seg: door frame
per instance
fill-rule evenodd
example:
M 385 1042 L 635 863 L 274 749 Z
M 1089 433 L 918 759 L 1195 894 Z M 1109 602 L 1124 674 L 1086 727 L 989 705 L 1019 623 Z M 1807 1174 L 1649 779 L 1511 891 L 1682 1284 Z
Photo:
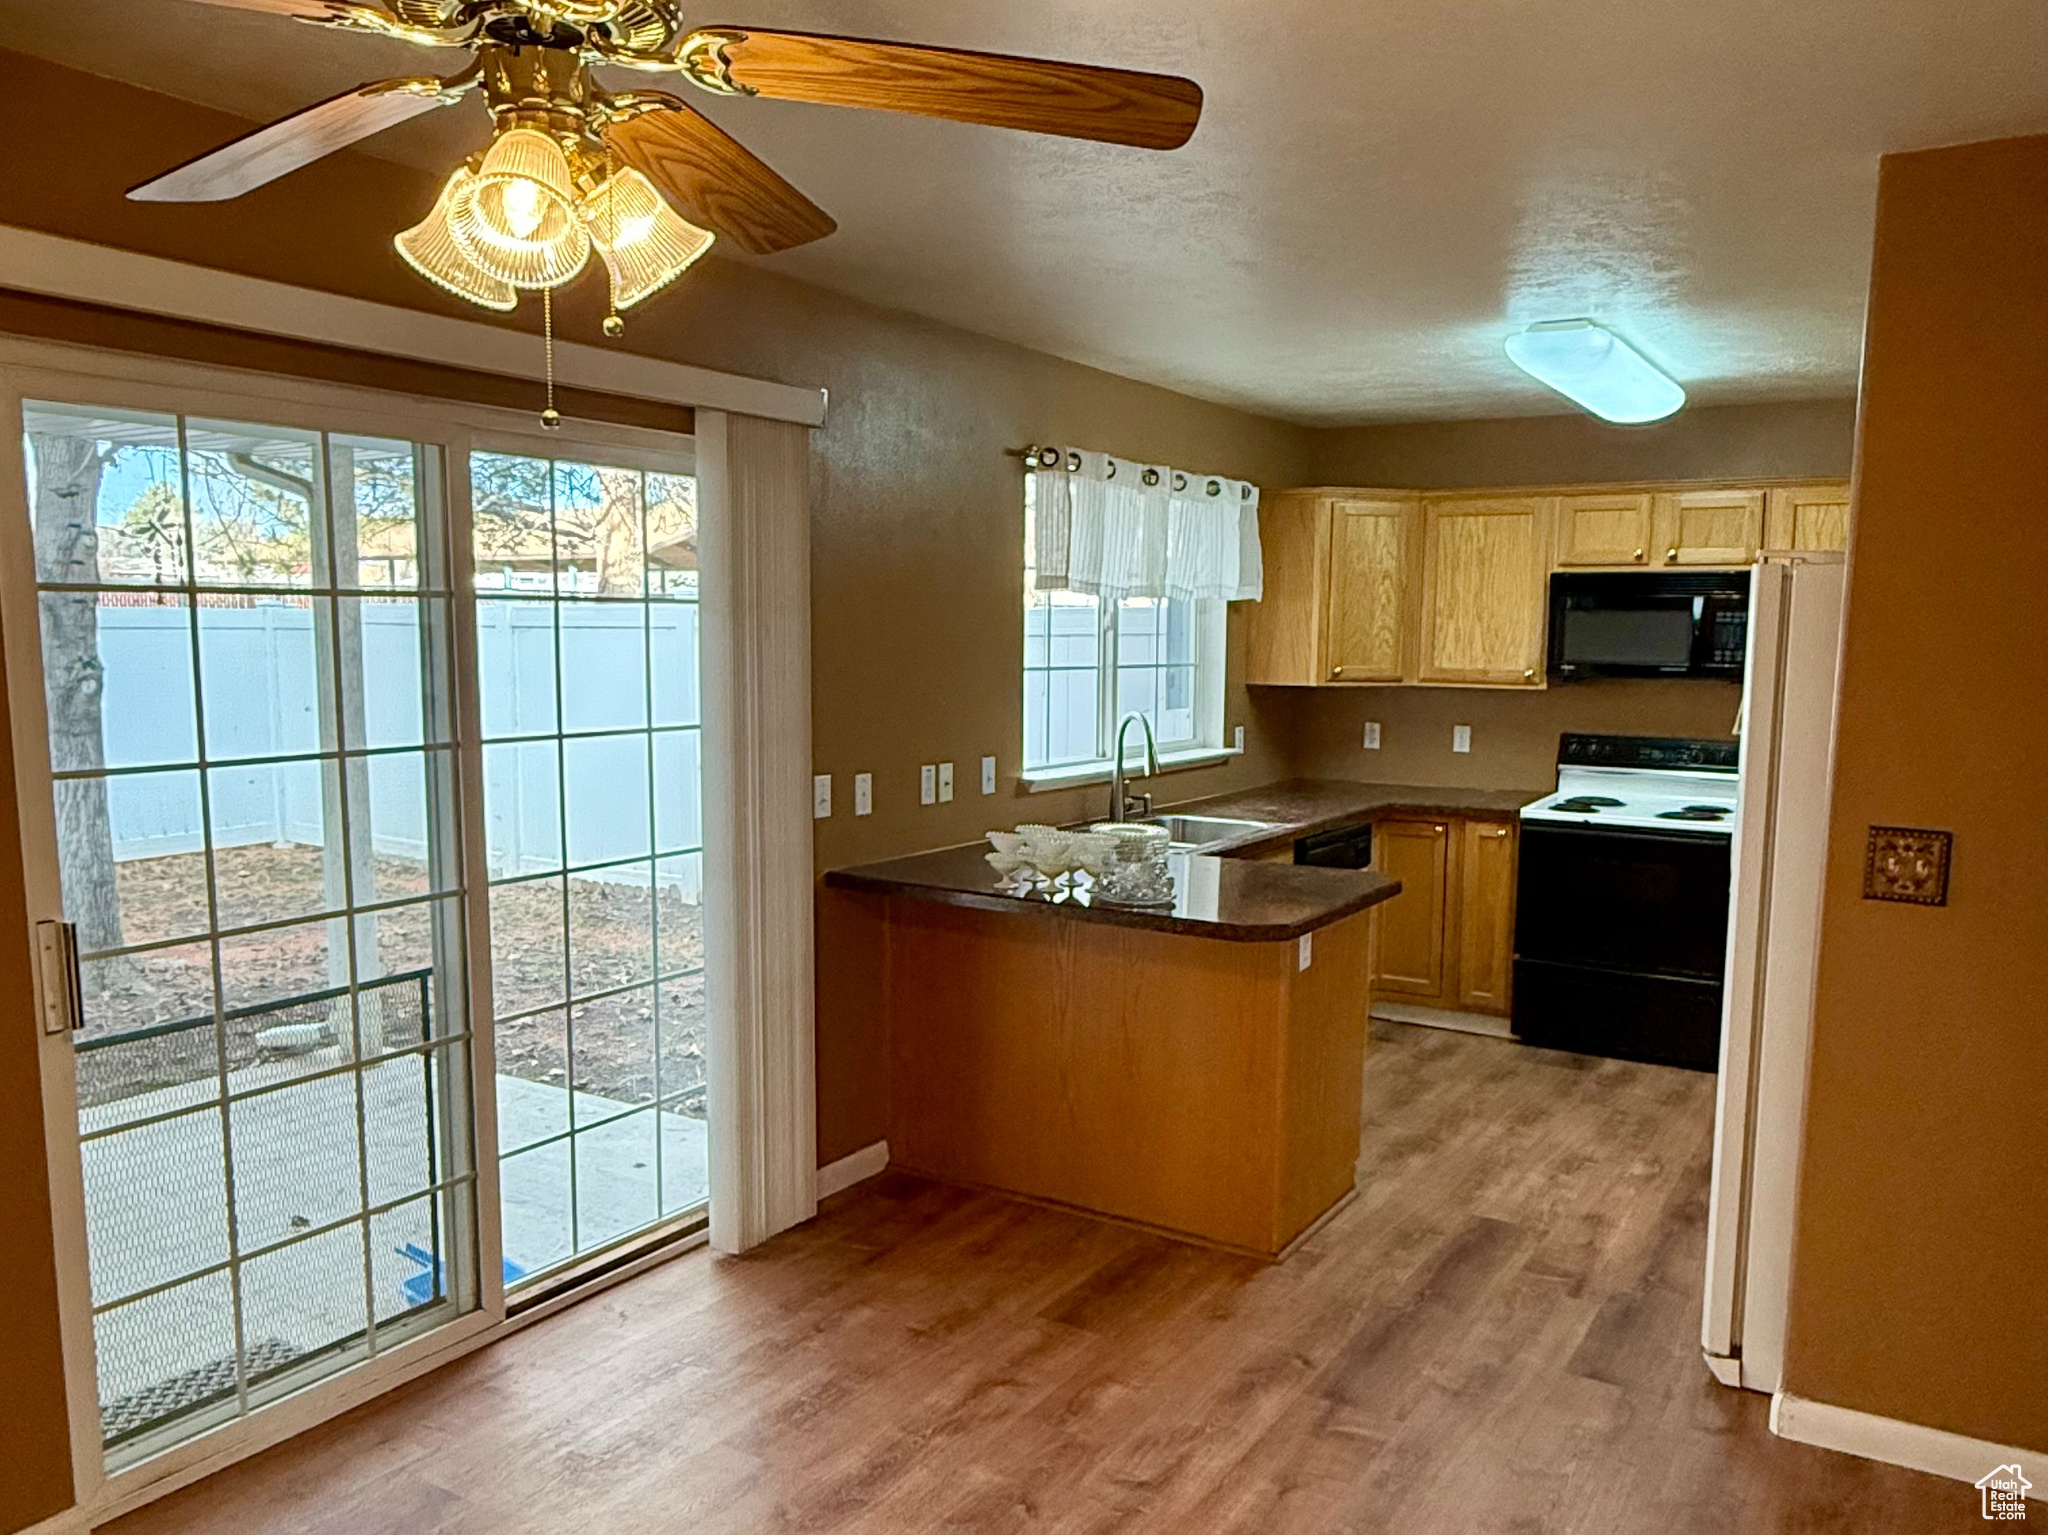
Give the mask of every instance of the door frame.
M 146 1460 L 109 1473 L 101 1433 L 74 1057 L 69 1036 L 43 1033 L 38 1009 L 25 1010 L 36 1026 L 74 1497 L 90 1525 L 107 1521 L 295 1435 L 546 1315 L 571 1297 L 546 1290 L 508 1316 L 502 1273 L 495 1110 L 489 913 L 468 476 L 453 469 L 479 442 L 559 458 L 567 447 L 673 467 L 696 462 L 694 437 L 576 420 L 565 441 L 518 412 L 71 345 L 0 338 L 0 614 L 31 620 L 1 623 L 27 922 L 22 938 L 32 956 L 36 922 L 62 918 L 40 631 L 20 414 L 27 398 L 403 439 L 444 453 L 457 774 L 464 881 L 465 970 L 478 1265 L 478 1308 L 273 1404 L 203 1432 Z M 584 1295 L 704 1243 L 701 1231 L 636 1256 L 608 1250 L 609 1266 L 576 1293 Z M 564 1269 L 563 1285 L 585 1276 L 584 1264 Z

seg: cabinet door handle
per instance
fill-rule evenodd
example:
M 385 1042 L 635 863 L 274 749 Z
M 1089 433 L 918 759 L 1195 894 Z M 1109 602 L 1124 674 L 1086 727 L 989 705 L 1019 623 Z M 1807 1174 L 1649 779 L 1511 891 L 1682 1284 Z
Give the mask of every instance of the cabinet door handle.
M 1447 826 L 1440 824 L 1433 826 L 1433 833 L 1438 836 L 1442 836 L 1447 834 Z
M 1536 671 L 1532 668 L 1524 671 L 1523 676 L 1523 680 L 1528 681 L 1533 681 L 1536 676 Z
M 1342 668 L 1338 667 L 1331 670 L 1330 676 L 1331 680 L 1340 680 L 1342 676 Z
M 1667 551 L 1666 560 L 1670 561 L 1674 560 L 1678 557 L 1679 551 L 1676 546 L 1671 546 Z
M 1505 838 L 1508 834 L 1508 830 L 1504 827 L 1482 828 L 1480 835 L 1486 838 Z
M 1633 559 L 1637 562 L 1641 562 L 1645 560 L 1646 554 L 1646 549 L 1642 548 L 1638 548 L 1634 553 Z

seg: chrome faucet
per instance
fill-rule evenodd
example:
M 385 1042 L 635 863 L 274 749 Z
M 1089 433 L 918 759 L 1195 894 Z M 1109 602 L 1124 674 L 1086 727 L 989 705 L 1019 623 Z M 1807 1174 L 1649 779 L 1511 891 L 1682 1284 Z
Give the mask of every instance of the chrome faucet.
M 1131 795 L 1128 791 L 1128 781 L 1125 769 L 1125 743 L 1128 726 L 1136 720 L 1144 730 L 1144 776 L 1148 779 L 1160 772 L 1153 729 L 1148 717 L 1141 713 L 1133 712 L 1124 716 L 1118 727 L 1111 784 L 1111 821 L 1121 822 L 1131 819 L 1134 812 L 1141 816 L 1149 816 L 1152 811 L 1151 794 Z

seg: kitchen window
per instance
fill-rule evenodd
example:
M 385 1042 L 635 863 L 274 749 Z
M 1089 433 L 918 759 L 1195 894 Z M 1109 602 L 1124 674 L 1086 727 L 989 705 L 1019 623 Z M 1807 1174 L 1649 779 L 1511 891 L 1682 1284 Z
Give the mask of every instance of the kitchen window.
M 1036 473 L 1025 479 L 1023 758 L 1025 778 L 1058 779 L 1108 773 L 1117 725 L 1126 714 L 1141 713 L 1151 722 L 1161 757 L 1222 755 L 1227 603 L 1219 599 L 1131 597 L 1113 601 L 1070 590 L 1039 590 Z

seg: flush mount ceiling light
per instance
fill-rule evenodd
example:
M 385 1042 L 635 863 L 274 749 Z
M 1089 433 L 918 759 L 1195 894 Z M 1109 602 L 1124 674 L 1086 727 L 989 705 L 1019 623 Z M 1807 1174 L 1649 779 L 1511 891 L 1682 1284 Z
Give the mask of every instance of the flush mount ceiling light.
M 134 201 L 193 202 L 229 200 L 416 116 L 484 92 L 495 124 L 491 145 L 455 170 L 426 219 L 394 240 L 404 261 L 443 290 L 495 311 L 516 309 L 520 292 L 542 293 L 552 359 L 552 292 L 585 272 L 595 250 L 611 280 L 606 335 L 623 333 L 622 311 L 673 284 L 721 235 L 751 254 L 768 255 L 830 235 L 836 223 L 788 182 L 680 98 L 662 91 L 609 92 L 591 74 L 598 65 L 676 76 L 714 94 L 876 109 L 1151 149 L 1176 149 L 1194 133 L 1203 104 L 1200 86 L 1178 77 L 931 47 L 777 31 L 685 27 L 678 0 L 195 0 L 433 48 L 471 50 L 478 58 L 456 75 L 401 78 L 365 85 L 232 142 L 128 192 Z
M 1507 339 L 1506 352 L 1513 362 L 1533 377 L 1601 419 L 1622 424 L 1640 424 L 1665 419 L 1686 404 L 1684 389 L 1613 332 L 1588 319 L 1539 323 Z

